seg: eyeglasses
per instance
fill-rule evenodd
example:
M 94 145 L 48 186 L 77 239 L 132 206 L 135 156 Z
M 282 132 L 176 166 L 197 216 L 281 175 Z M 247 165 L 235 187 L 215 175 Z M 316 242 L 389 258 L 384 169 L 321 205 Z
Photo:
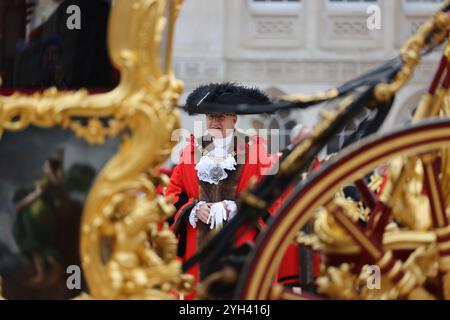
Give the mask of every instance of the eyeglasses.
M 231 116 L 231 114 L 207 114 L 206 116 L 208 120 L 214 120 L 221 121 L 226 120 L 224 119 L 228 116 Z

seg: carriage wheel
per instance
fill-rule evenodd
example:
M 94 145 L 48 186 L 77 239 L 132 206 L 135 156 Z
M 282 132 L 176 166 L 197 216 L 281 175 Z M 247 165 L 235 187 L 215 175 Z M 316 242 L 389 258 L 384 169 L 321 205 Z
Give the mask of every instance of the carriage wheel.
M 444 209 L 449 206 L 449 162 L 448 152 L 450 145 L 450 120 L 440 120 L 421 124 L 380 137 L 370 137 L 351 147 L 329 162 L 294 191 L 283 207 L 259 238 L 239 278 L 235 297 L 239 299 L 303 299 L 311 296 L 297 294 L 275 283 L 274 279 L 283 256 L 291 242 L 298 238 L 299 232 L 309 220 L 314 219 L 317 226 L 319 212 L 324 212 L 335 221 L 341 238 L 336 240 L 348 242 L 334 248 L 319 245 L 315 248 L 327 262 L 323 268 L 322 277 L 316 282 L 324 297 L 357 299 L 372 298 L 450 298 L 449 255 L 450 228 Z M 392 213 L 390 220 L 402 220 L 401 228 L 391 231 L 392 224 L 384 223 L 380 235 L 358 226 L 346 211 L 345 203 L 340 203 L 333 200 L 337 192 L 345 185 L 362 178 L 378 166 L 388 163 L 397 158 L 405 165 L 418 159 L 424 174 L 422 195 L 426 195 L 429 204 L 427 212 L 417 213 L 422 216 L 408 220 L 408 213 L 396 213 L 396 203 L 389 203 L 394 209 L 388 208 Z M 364 267 L 371 264 L 378 265 L 381 269 L 382 284 L 387 286 L 378 295 L 373 296 L 367 291 L 349 292 L 360 283 Z M 432 294 L 428 289 L 428 281 L 439 283 L 437 293 Z M 411 182 L 409 176 L 404 179 L 397 176 L 395 184 L 405 184 Z M 339 256 L 340 263 L 328 264 L 330 256 Z M 405 193 L 406 186 L 395 189 Z M 420 225 L 417 220 L 432 222 Z M 394 175 L 395 168 L 391 168 L 390 174 Z M 382 203 L 378 202 L 377 211 Z M 405 198 L 397 196 L 397 200 Z M 387 193 L 396 193 L 391 190 Z

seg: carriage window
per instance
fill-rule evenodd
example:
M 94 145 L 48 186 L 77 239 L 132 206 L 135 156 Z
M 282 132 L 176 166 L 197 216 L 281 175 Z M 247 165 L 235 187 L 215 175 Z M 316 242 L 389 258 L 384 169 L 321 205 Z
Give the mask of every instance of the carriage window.
M 39 1 L 17 0 L 15 1 L 0 1 L 0 75 L 2 82 L 0 89 L 4 93 L 9 90 L 38 90 L 54 86 L 62 90 L 84 88 L 95 90 L 109 90 L 117 84 L 119 75 L 114 69 L 109 59 L 106 40 L 107 24 L 111 2 L 106 0 L 80 1 L 71 0 L 63 1 Z

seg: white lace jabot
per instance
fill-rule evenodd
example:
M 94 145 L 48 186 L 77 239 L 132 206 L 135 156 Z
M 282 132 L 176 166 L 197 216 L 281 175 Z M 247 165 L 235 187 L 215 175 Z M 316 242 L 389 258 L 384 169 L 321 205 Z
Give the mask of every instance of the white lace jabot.
M 195 168 L 196 169 L 199 180 L 213 184 L 217 184 L 228 177 L 226 170 L 232 171 L 236 170 L 236 166 L 237 164 L 233 154 L 229 154 L 228 151 L 234 135 L 230 135 L 223 139 L 213 139 L 214 149 L 206 155 L 202 156 Z M 216 162 L 213 158 L 223 158 L 222 162 Z
M 195 168 L 196 169 L 199 180 L 212 184 L 217 184 L 228 177 L 226 170 L 231 171 L 236 170 L 236 166 L 237 164 L 233 153 L 229 153 L 231 143 L 233 140 L 234 135 L 232 134 L 223 139 L 213 139 L 214 149 L 206 155 L 202 156 Z M 207 222 L 210 226 L 211 229 L 220 229 L 225 221 L 234 217 L 237 211 L 236 202 L 226 200 L 221 202 L 215 203 L 211 206 L 209 218 Z M 198 221 L 197 211 L 201 205 L 206 203 L 204 201 L 200 201 L 191 211 L 189 218 L 190 223 L 195 229 Z M 217 163 L 217 159 L 221 159 L 223 160 Z

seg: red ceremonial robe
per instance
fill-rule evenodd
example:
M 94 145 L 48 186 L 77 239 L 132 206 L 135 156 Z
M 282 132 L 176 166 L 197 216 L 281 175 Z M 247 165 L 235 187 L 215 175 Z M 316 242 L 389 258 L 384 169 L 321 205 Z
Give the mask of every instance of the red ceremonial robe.
M 179 236 L 180 232 L 180 221 L 187 218 L 193 206 L 199 198 L 199 181 L 195 167 L 196 163 L 195 156 L 196 140 L 191 136 L 191 143 L 181 152 L 179 164 L 175 167 L 168 186 L 166 190 L 166 197 L 173 197 L 172 201 L 173 205 L 177 203 L 181 194 L 185 193 L 188 199 L 186 203 L 180 207 L 175 216 L 175 221 L 173 225 L 174 232 Z M 245 161 L 236 189 L 236 197 L 248 187 L 253 177 L 260 178 L 265 170 L 269 170 L 272 164 L 271 160 L 264 146 L 261 138 L 256 136 L 248 137 L 250 141 L 241 150 L 246 153 Z M 189 222 L 185 223 L 186 229 L 185 250 L 181 260 L 186 260 L 193 256 L 197 251 L 197 228 L 193 228 Z M 239 246 L 248 241 L 253 241 L 258 233 L 257 228 L 253 228 L 238 238 L 235 246 Z M 197 265 L 187 272 L 195 277 L 196 284 L 199 279 L 199 269 Z M 268 211 L 273 213 L 273 210 Z
M 182 219 L 188 219 L 185 215 L 189 215 L 191 210 L 199 198 L 199 181 L 195 167 L 196 163 L 195 158 L 195 148 L 196 143 L 195 139 L 191 136 L 191 143 L 182 152 L 180 156 L 180 162 L 175 168 L 171 176 L 171 179 L 166 191 L 166 196 L 173 196 L 172 203 L 176 205 L 182 193 L 186 194 L 188 199 L 178 210 L 175 216 L 175 221 L 172 227 L 178 237 L 180 234 L 180 223 Z M 264 146 L 264 141 L 260 138 L 254 135 L 249 143 L 245 145 L 245 153 L 252 156 L 246 158 L 242 172 L 239 178 L 236 190 L 236 196 L 247 188 L 253 177 L 261 178 L 264 171 L 271 168 L 275 159 L 270 157 Z M 279 269 L 277 277 L 281 282 L 289 283 L 296 274 L 298 279 L 299 259 L 297 251 L 291 246 L 285 254 Z M 178 239 L 186 241 L 184 252 L 181 257 L 183 261 L 187 260 L 197 252 L 197 228 L 193 228 L 188 221 L 186 224 L 186 239 Z M 248 241 L 254 241 L 259 231 L 257 228 L 253 228 L 245 234 L 239 237 L 235 246 L 239 246 Z M 199 267 L 197 265 L 187 272 L 194 276 L 196 284 L 199 280 Z M 269 214 L 274 214 L 279 207 L 283 196 L 268 209 Z M 259 223 L 261 227 L 265 227 L 264 221 L 260 220 Z M 239 230 L 238 234 L 243 234 Z

